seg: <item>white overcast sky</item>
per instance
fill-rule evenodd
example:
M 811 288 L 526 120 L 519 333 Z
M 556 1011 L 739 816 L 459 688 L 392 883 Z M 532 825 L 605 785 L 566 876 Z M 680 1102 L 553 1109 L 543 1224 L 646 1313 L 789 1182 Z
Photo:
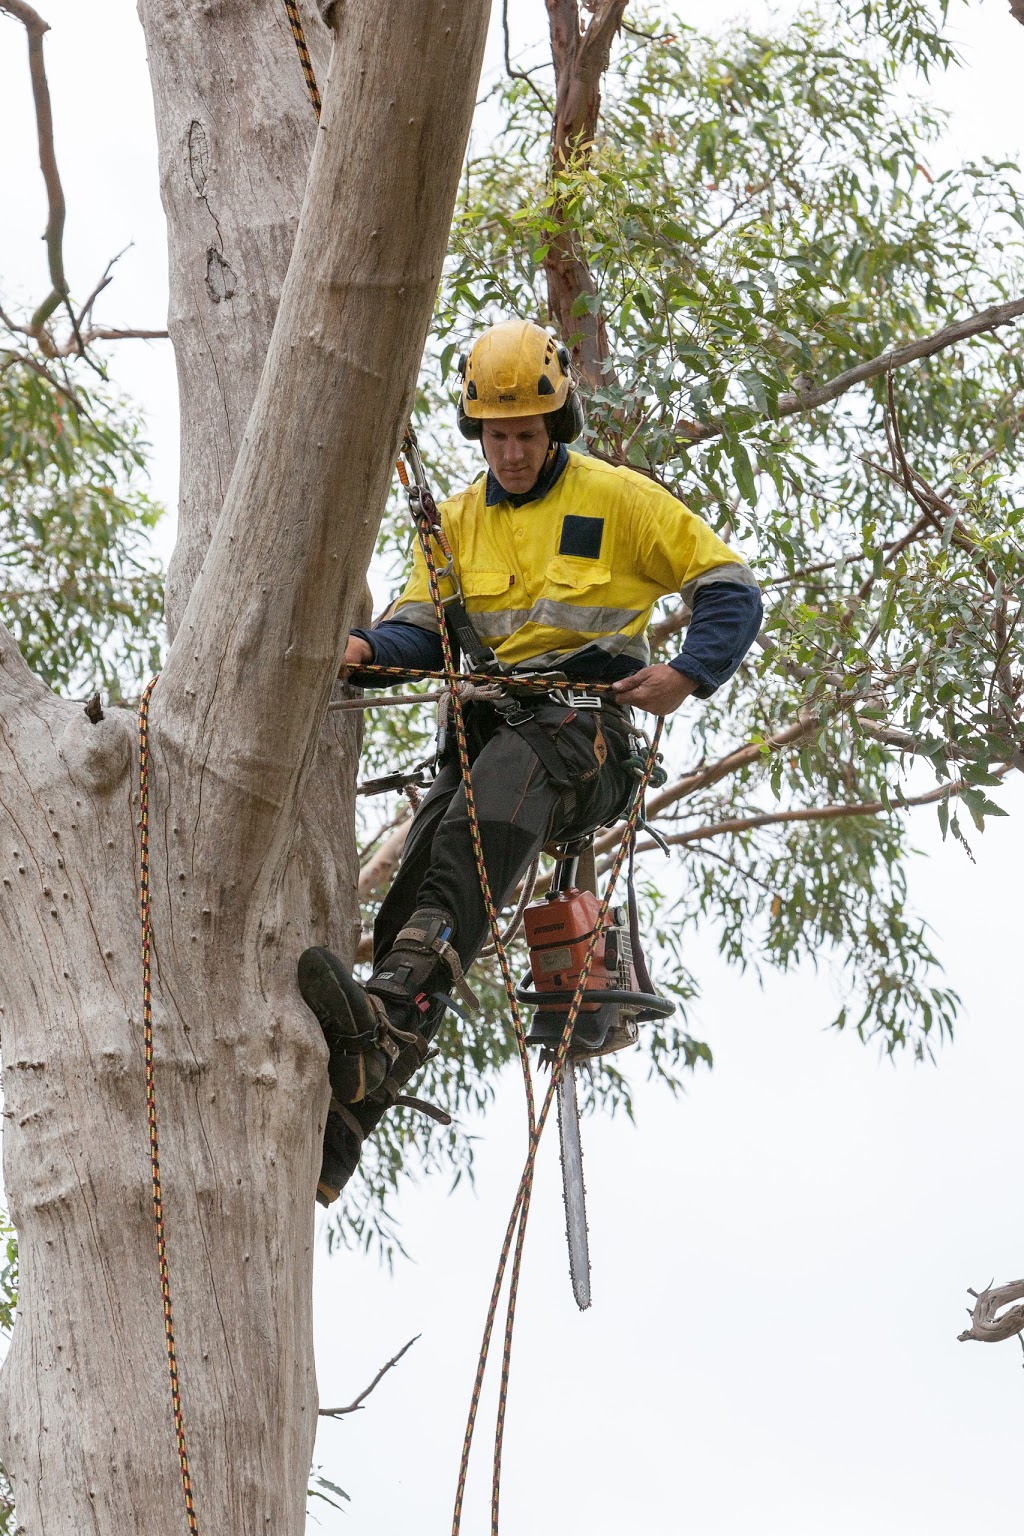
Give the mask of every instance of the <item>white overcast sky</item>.
M 640 1084 L 638 1128 L 599 1119 L 584 1126 L 596 1305 L 581 1317 L 568 1292 L 554 1137 L 542 1161 L 523 1280 L 506 1445 L 503 1530 L 509 1535 L 668 1536 L 988 1536 L 1021 1528 L 1019 1469 L 1024 1387 L 1019 1346 L 958 1345 L 966 1287 L 1024 1275 L 1020 1134 L 1024 1073 L 1019 958 L 1022 793 L 1009 801 L 1017 815 L 974 840 L 977 864 L 939 841 L 933 815 L 921 812 L 909 885 L 964 1005 L 957 1039 L 932 1068 L 882 1061 L 874 1048 L 823 1030 L 835 1007 L 830 972 L 772 979 L 764 990 L 723 968 L 710 941 L 693 945 L 705 992 L 694 1024 L 713 1044 L 717 1063 L 678 1101 Z M 322 1531 L 395 1536 L 448 1529 L 462 1428 L 491 1277 L 525 1145 L 520 1084 L 511 1072 L 479 1135 L 478 1189 L 450 1192 L 440 1179 L 406 1189 L 398 1206 L 411 1256 L 390 1278 L 369 1260 L 320 1251 L 317 1269 L 317 1343 L 322 1402 L 347 1402 L 413 1333 L 424 1336 L 360 1415 L 322 1429 L 317 1460 L 354 1498 L 347 1515 L 322 1514 Z M 164 237 L 142 35 L 130 0 L 43 0 L 59 159 L 68 196 L 67 264 L 75 292 L 86 292 L 113 252 L 132 245 L 98 311 L 107 323 L 162 326 L 166 304 Z M 952 17 L 966 68 L 935 88 L 954 117 L 943 155 L 1020 158 L 1024 30 L 1011 20 L 1006 0 L 978 0 Z M 8 303 L 45 292 L 42 194 L 34 154 L 22 31 L 0 16 L 0 137 L 3 171 L 0 282 Z M 167 344 L 122 346 L 110 371 L 146 414 L 156 496 L 174 505 L 177 449 L 174 370 Z M 472 1536 L 487 1527 L 490 1398 L 485 1399 L 465 1529 Z M 511 0 L 516 47 L 544 37 L 543 0 Z M 676 5 L 683 21 L 768 13 L 752 4 Z

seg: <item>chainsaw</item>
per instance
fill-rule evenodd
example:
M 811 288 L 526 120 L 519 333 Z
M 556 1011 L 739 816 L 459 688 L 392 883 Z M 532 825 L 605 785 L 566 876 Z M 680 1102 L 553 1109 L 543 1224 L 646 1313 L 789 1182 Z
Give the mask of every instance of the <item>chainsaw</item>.
M 568 1058 L 556 1088 L 570 1274 L 576 1301 L 582 1311 L 591 1305 L 590 1267 L 576 1074 L 588 1060 L 637 1043 L 639 1022 L 673 1014 L 676 1003 L 655 994 L 640 948 L 639 931 L 631 890 L 629 908 L 611 906 L 606 913 L 574 1026 Z M 525 910 L 524 926 L 532 970 L 515 986 L 517 1000 L 536 1009 L 526 1041 L 541 1048 L 541 1062 L 553 1065 L 586 954 L 596 931 L 600 912 L 592 836 L 560 847 L 555 871 L 547 894 Z

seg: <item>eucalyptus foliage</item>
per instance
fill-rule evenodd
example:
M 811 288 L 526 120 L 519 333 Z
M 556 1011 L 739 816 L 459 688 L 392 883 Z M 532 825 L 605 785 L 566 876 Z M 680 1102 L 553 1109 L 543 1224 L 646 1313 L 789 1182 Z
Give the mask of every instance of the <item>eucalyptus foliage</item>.
M 834 1024 L 924 1056 L 953 1025 L 957 997 L 941 982 L 925 925 L 906 905 L 907 800 L 933 794 L 942 826 L 967 843 L 958 805 L 966 805 L 971 835 L 1000 810 L 998 784 L 1019 759 L 1022 482 L 1013 460 L 1024 397 L 1019 331 L 991 330 L 912 364 L 888 379 L 884 373 L 815 409 L 799 398 L 871 358 L 1023 292 L 1021 176 L 1009 162 L 937 168 L 943 120 L 920 92 L 929 73 L 954 66 L 939 7 L 915 0 L 811 8 L 777 31 L 737 27 L 712 37 L 681 26 L 667 8 L 634 9 L 604 81 L 600 134 L 553 175 L 543 75 L 506 81 L 497 92 L 498 133 L 469 157 L 419 403 L 421 433 L 441 492 L 479 468 L 449 431 L 455 359 L 484 325 L 511 312 L 548 320 L 543 265 L 550 243 L 570 232 L 597 286 L 576 308 L 601 306 L 611 341 L 609 364 L 588 401 L 589 450 L 655 476 L 746 553 L 767 590 L 768 621 L 759 647 L 726 689 L 671 721 L 666 757 L 682 788 L 659 814 L 658 827 L 685 850 L 670 876 L 646 863 L 646 931 L 657 936 L 656 970 L 684 1003 L 700 989 L 686 962 L 688 934 L 712 931 L 727 959 L 757 975 L 803 962 L 830 966 Z M 346 1203 L 345 1224 L 366 1242 L 383 1231 L 372 1212 L 408 1157 L 410 1137 L 427 1161 L 467 1168 L 472 1147 L 397 1119 L 378 1138 Z M 495 1070 L 512 1054 L 495 991 L 484 1019 L 433 1070 L 432 1086 L 456 1113 L 488 1101 Z M 417 760 L 430 745 L 424 711 L 369 714 L 366 752 L 374 766 Z M 678 1086 L 680 1069 L 711 1055 L 685 1032 L 685 1010 L 664 1034 L 645 1033 L 647 1069 Z M 410 540 L 397 504 L 382 533 L 381 571 L 395 590 Z M 605 1067 L 594 1094 L 628 1106 L 628 1084 Z M 700 773 L 746 743 L 755 750 L 737 771 Z M 368 839 L 397 808 L 365 816 Z
M 128 693 L 157 669 L 162 608 L 162 574 L 147 542 L 162 510 L 145 495 L 145 447 L 136 418 L 83 363 L 61 365 L 12 345 L 7 351 L 0 335 L 0 616 L 14 635 L 27 662 L 50 686 L 62 691 Z

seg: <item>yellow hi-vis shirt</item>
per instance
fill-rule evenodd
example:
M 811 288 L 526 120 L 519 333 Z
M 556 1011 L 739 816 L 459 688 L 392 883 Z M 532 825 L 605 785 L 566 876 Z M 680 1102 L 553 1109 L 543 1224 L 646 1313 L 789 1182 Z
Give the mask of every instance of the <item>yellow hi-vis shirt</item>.
M 647 665 L 651 656 L 645 634 L 655 602 L 677 592 L 690 607 L 699 588 L 710 581 L 757 587 L 749 567 L 698 517 L 658 484 L 634 471 L 569 452 L 567 466 L 549 492 L 517 508 L 508 501 L 486 506 L 487 476 L 440 505 L 441 524 L 450 544 L 467 611 L 481 640 L 492 648 L 501 662 L 512 667 L 555 667 L 591 647 Z M 417 542 L 412 573 L 388 618 L 437 632 L 424 558 Z

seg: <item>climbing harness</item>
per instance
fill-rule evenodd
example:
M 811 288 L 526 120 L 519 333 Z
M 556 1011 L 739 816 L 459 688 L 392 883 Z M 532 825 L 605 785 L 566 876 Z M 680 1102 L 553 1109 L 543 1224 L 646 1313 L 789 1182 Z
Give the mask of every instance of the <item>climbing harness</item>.
M 146 1095 L 150 1149 L 153 1212 L 163 1311 L 172 1408 L 189 1536 L 198 1536 L 199 1527 L 194 1506 L 184 1418 L 180 1394 L 162 1196 L 155 1083 L 154 1046 L 151 976 L 152 946 L 149 865 L 149 781 L 148 712 L 150 700 L 158 678 L 154 677 L 147 686 L 140 701 L 138 718 L 140 770 L 140 909 L 143 987 L 143 1025 Z

